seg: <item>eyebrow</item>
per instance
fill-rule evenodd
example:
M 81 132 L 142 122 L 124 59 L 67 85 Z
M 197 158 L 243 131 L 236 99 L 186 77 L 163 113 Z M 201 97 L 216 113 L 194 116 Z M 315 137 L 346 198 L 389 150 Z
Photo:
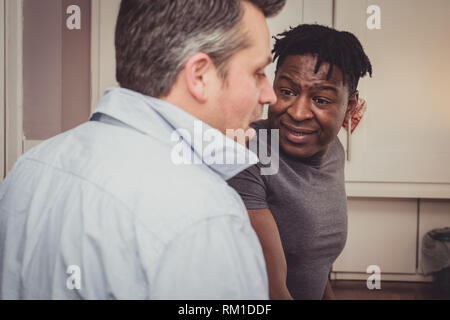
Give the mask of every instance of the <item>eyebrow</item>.
M 326 85 L 314 85 L 311 87 L 317 90 L 330 90 L 335 92 L 336 93 L 337 93 L 337 89 L 335 87 Z
M 332 91 L 336 93 L 338 93 L 338 91 L 336 87 L 328 85 L 316 84 L 311 87 L 312 88 L 318 90 L 327 90 Z M 282 75 L 279 78 L 287 81 L 293 86 L 299 88 L 301 88 L 301 86 L 295 82 L 290 78 L 288 76 Z

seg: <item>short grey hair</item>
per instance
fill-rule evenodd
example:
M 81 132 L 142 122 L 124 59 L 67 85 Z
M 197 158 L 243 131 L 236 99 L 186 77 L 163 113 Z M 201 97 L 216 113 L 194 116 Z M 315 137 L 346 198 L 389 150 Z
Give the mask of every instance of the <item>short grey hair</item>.
M 246 1 L 252 3 L 262 11 L 266 17 L 272 16 L 278 13 L 285 4 L 285 0 L 122 0 L 117 21 L 115 36 L 116 58 L 116 78 L 121 86 L 153 97 L 162 97 L 168 94 L 178 75 L 190 57 L 197 52 L 203 52 L 210 57 L 222 78 L 226 77 L 228 60 L 232 55 L 248 46 L 248 36 L 239 28 L 243 15 L 242 2 Z

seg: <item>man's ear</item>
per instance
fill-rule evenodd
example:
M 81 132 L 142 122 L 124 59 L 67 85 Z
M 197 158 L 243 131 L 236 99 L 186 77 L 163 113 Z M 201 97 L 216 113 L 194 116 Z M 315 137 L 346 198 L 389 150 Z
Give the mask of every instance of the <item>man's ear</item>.
M 352 94 L 350 95 L 348 100 L 346 113 L 345 116 L 344 122 L 348 122 L 348 121 L 354 112 L 357 106 L 359 98 L 359 91 L 357 90 Z
M 203 103 L 207 101 L 208 97 L 207 85 L 209 80 L 209 73 L 214 66 L 214 65 L 211 59 L 206 53 L 198 52 L 189 58 L 185 66 L 184 72 L 184 77 L 186 82 L 186 86 L 191 95 L 199 102 Z

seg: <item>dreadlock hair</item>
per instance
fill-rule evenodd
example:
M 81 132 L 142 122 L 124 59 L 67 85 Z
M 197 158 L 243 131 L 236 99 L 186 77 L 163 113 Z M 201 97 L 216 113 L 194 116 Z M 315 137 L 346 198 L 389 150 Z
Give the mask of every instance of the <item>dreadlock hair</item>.
M 280 67 L 288 56 L 293 55 L 311 55 L 317 58 L 314 72 L 317 73 L 322 63 L 329 63 L 330 65 L 327 76 L 327 81 L 331 76 L 333 71 L 333 67 L 337 67 L 342 71 L 344 85 L 348 85 L 349 90 L 351 95 L 355 91 L 358 85 L 359 78 L 363 77 L 368 73 L 372 77 L 372 66 L 369 59 L 365 53 L 361 44 L 357 38 L 351 33 L 343 31 L 338 31 L 328 27 L 316 24 L 303 24 L 277 35 L 279 37 L 273 37 L 276 41 L 272 53 L 274 53 L 274 62 L 278 59 L 276 70 L 278 71 Z

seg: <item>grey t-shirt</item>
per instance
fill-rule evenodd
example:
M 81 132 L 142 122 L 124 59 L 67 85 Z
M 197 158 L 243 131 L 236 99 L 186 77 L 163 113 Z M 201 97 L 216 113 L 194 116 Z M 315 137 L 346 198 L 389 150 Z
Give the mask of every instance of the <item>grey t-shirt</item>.
M 260 169 L 263 165 L 259 163 L 242 172 L 227 182 L 239 193 L 248 209 L 270 209 L 278 227 L 287 262 L 287 286 L 294 299 L 322 299 L 332 264 L 344 248 L 347 235 L 347 203 L 344 180 L 344 166 L 345 156 L 343 147 L 337 137 L 331 144 L 324 159 L 320 161 L 301 162 L 300 160 L 291 158 L 281 150 L 271 157 L 279 156 L 279 172 L 274 175 L 261 175 Z M 251 125 L 258 133 L 258 129 L 268 129 L 264 121 L 260 121 Z

